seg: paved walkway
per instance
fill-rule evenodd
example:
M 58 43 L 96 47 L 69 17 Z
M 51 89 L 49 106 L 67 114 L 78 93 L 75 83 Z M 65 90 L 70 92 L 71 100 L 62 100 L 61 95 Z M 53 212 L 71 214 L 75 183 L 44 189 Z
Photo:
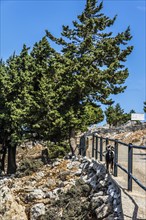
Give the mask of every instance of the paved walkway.
M 131 220 L 129 219 L 136 220 L 140 219 L 142 220 L 146 220 L 146 191 L 143 190 L 139 188 L 139 190 L 135 189 L 138 187 L 134 184 L 133 185 L 133 191 L 131 192 L 128 191 L 126 186 L 126 189 L 125 186 L 125 180 L 122 178 L 124 177 L 113 177 L 113 179 L 117 182 L 120 187 L 121 191 L 122 205 L 124 217 L 125 220 Z
M 122 195 L 122 202 L 124 215 L 126 220 L 131 219 L 135 220 L 140 219 L 146 220 L 146 191 L 141 188 L 138 184 L 133 181 L 132 182 L 132 192 L 127 191 L 127 182 L 128 184 L 127 178 L 128 180 L 127 174 L 120 169 L 118 167 L 118 177 L 113 177 L 121 187 Z M 145 187 L 146 185 L 146 151 L 139 149 L 134 149 L 133 152 L 133 176 L 135 176 Z M 127 153 L 128 153 L 126 148 L 122 146 L 119 150 L 119 162 L 121 165 L 127 169 L 128 165 L 127 159 L 128 157 Z
M 127 174 L 120 169 L 118 167 L 118 177 L 113 177 L 113 179 L 117 182 L 121 189 L 122 200 L 122 204 L 124 216 L 124 220 L 130 220 L 128 219 L 137 220 L 146 220 L 146 191 L 145 191 L 138 186 L 134 181 L 132 181 L 133 185 L 133 189 L 130 193 L 127 189 Z M 146 151 L 138 149 L 134 149 L 133 154 L 133 174 L 145 187 L 146 185 Z M 123 167 L 127 169 L 128 165 L 127 159 L 128 157 L 128 151 L 127 147 L 119 146 L 119 162 Z M 92 156 L 91 151 L 92 153 L 92 142 L 90 142 L 86 153 L 87 157 L 91 158 Z

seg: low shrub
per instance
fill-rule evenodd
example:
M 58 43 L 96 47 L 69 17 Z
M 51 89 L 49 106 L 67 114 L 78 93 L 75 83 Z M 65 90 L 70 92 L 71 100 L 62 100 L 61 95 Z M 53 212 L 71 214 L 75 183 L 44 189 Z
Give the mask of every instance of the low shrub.
M 39 170 L 40 166 L 41 168 L 43 164 L 41 160 L 39 159 L 35 160 L 33 159 L 29 159 L 27 158 L 22 161 L 21 162 L 19 166 L 17 171 L 17 175 L 20 177 L 30 175 L 34 172 L 37 172 L 35 171 Z
M 69 144 L 65 142 L 60 143 L 56 143 L 48 142 L 47 145 L 49 156 L 51 158 L 63 158 L 68 152 L 69 154 L 70 149 Z

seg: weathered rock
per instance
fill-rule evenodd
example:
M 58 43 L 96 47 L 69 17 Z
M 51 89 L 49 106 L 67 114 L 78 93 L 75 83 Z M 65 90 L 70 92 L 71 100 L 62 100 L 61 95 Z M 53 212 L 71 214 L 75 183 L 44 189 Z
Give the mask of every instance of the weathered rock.
M 55 179 L 48 179 L 46 183 L 46 186 L 49 187 L 50 187 L 56 184 L 56 183 Z
M 67 180 L 67 176 L 70 175 L 70 171 L 63 171 L 65 172 L 61 172 L 59 175 L 59 178 L 63 181 Z
M 67 169 L 71 170 L 73 168 L 73 164 L 71 163 L 70 163 L 67 165 Z
M 56 161 L 53 163 L 53 167 L 56 166 L 58 166 L 60 163 L 60 161 Z
M 92 160 L 88 160 L 85 156 L 84 158 L 65 160 L 55 160 L 53 164 L 43 166 L 42 169 L 34 169 L 33 173 L 26 176 L 20 174 L 21 178 L 8 177 L 0 180 L 0 188 L 7 187 L 5 191 L 6 195 L 0 190 L 0 199 L 2 200 L 2 204 L 6 204 L 3 210 L 0 206 L 0 220 L 3 213 L 6 220 L 12 219 L 12 213 L 14 213 L 17 205 L 17 209 L 14 215 L 16 220 L 29 220 L 27 219 L 34 220 L 62 220 L 60 219 L 69 220 L 69 219 L 76 220 L 81 220 L 112 219 L 112 217 L 122 219 L 121 206 L 121 197 L 119 189 L 106 172 L 104 165 Z M 8 206 L 8 201 L 13 201 L 14 206 Z M 32 168 L 28 159 L 28 168 Z M 7 198 L 7 203 L 6 201 L 5 197 Z
M 81 176 L 82 172 L 82 170 L 81 169 L 77 170 L 74 174 L 76 176 Z
M 17 202 L 15 197 L 11 192 L 11 190 L 6 186 L 2 186 L 4 187 L 0 187 L 0 219 L 3 220 L 15 219 L 16 220 L 27 220 L 27 217 L 25 211 L 25 207 L 21 205 L 18 203 L 19 199 L 17 199 Z
M 34 191 L 32 191 L 29 195 L 28 193 L 27 200 L 28 202 L 38 199 L 43 199 L 45 196 L 44 192 L 40 189 L 34 189 Z
M 96 212 L 97 219 L 104 219 L 110 215 L 112 211 L 110 208 L 111 207 L 109 207 L 103 203 L 102 205 L 95 209 L 95 214 Z
M 45 176 L 45 173 L 40 171 L 41 172 L 37 172 L 37 174 L 35 176 L 35 180 L 39 180 Z
M 30 210 L 30 220 L 36 220 L 40 217 L 44 215 L 45 215 L 45 205 L 43 203 L 40 203 L 33 205 Z

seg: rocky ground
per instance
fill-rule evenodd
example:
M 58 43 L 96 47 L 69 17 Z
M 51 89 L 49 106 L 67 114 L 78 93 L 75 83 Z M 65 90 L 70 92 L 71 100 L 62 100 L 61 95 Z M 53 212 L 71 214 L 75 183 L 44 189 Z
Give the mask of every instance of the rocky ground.
M 117 186 L 106 172 L 104 165 L 84 158 L 60 159 L 51 160 L 48 165 L 43 165 L 41 158 L 41 152 L 43 148 L 41 145 L 29 148 L 19 148 L 17 154 L 17 161 L 18 169 L 16 175 L 8 176 L 0 176 L 0 220 L 88 220 L 105 219 L 109 220 L 118 219 L 122 219 L 121 197 L 119 189 Z
M 141 129 L 133 131 L 120 132 L 120 130 L 118 134 L 118 132 L 111 133 L 113 134 L 107 133 L 106 136 L 114 139 L 122 140 L 121 141 L 123 142 L 129 144 L 127 143 L 132 143 L 133 145 L 140 146 L 146 146 L 146 128 L 144 129 L 141 130 Z
M 135 184 L 133 184 L 133 192 L 127 192 L 127 176 L 118 170 L 118 177 L 115 178 L 106 173 L 103 163 L 96 163 L 89 159 L 84 158 L 62 159 L 51 160 L 48 165 L 44 165 L 41 160 L 41 152 L 44 148 L 41 144 L 34 147 L 31 146 L 23 148 L 18 148 L 17 155 L 17 162 L 18 168 L 15 176 L 0 176 L 0 220 L 91 220 L 100 219 L 111 220 L 115 219 L 120 220 L 127 219 L 146 219 L 146 193 Z M 103 134 L 107 137 L 115 138 L 126 143 L 132 143 L 135 145 L 146 146 L 146 129 L 143 130 L 110 133 Z M 142 150 L 134 152 L 134 171 L 136 177 L 140 179 L 143 184 L 146 179 L 146 152 Z M 126 163 L 127 157 L 127 150 L 121 148 L 121 162 Z M 114 178 L 121 188 L 122 198 L 122 205 L 124 212 L 122 216 L 121 201 L 121 195 L 119 189 L 113 180 Z M 91 156 L 91 151 L 90 153 L 86 156 Z

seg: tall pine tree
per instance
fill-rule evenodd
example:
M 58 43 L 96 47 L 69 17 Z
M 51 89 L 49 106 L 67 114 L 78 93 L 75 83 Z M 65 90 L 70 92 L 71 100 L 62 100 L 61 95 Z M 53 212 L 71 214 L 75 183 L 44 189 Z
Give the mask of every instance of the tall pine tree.
M 75 134 L 78 129 L 81 130 L 92 123 L 97 123 L 103 119 L 102 111 L 99 107 L 99 103 L 106 104 L 111 104 L 114 102 L 108 97 L 112 94 L 117 94 L 123 92 L 127 88 L 123 85 L 128 75 L 128 70 L 124 64 L 128 55 L 132 52 L 133 46 L 127 46 L 127 43 L 132 39 L 129 26 L 124 32 L 119 33 L 115 36 L 112 32 L 107 30 L 115 23 L 116 16 L 112 19 L 102 13 L 103 6 L 102 2 L 98 4 L 96 0 L 87 0 L 85 8 L 81 15 L 78 16 L 78 20 L 73 21 L 73 28 L 66 26 L 62 26 L 62 37 L 58 38 L 54 37 L 50 32 L 46 30 L 46 35 L 49 39 L 62 46 L 62 50 L 61 52 L 65 66 L 64 70 L 63 81 L 64 86 L 62 89 L 65 96 L 63 109 L 67 112 L 64 113 L 67 122 L 72 152 L 75 148 Z M 89 123 L 88 117 L 90 117 L 90 121 Z

